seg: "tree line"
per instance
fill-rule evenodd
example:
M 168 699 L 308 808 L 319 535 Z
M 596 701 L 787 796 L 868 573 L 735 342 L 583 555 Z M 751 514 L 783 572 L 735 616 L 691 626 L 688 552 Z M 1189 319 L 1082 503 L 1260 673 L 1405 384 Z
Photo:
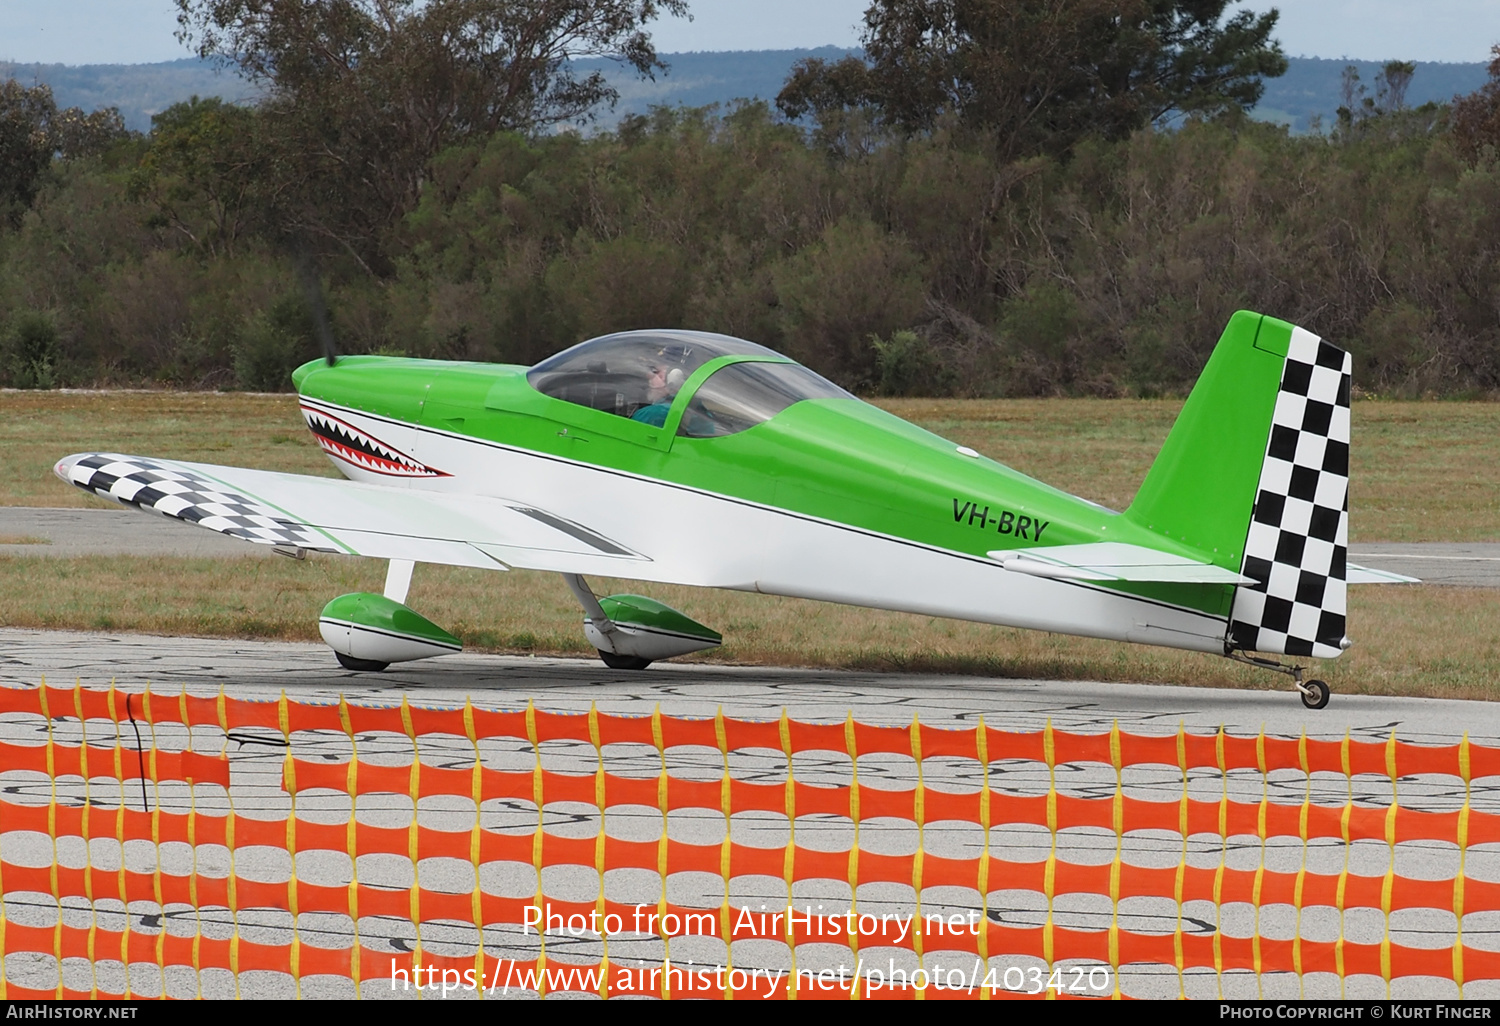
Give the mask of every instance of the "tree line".
M 44 87 L 0 86 L 0 384 L 27 388 L 106 383 L 283 390 L 291 367 L 319 352 L 304 269 L 316 267 L 341 350 L 528 363 L 597 333 L 680 325 L 742 336 L 781 350 L 862 393 L 949 395 L 1159 395 L 1189 388 L 1230 313 L 1246 307 L 1294 321 L 1354 351 L 1357 386 L 1377 394 L 1473 394 L 1500 390 L 1500 47 L 1487 86 L 1450 104 L 1405 105 L 1412 66 L 1391 61 L 1372 94 L 1347 79 L 1345 106 L 1325 132 L 1300 136 L 1247 118 L 1266 79 L 1285 70 L 1271 15 L 1226 14 L 1227 0 L 874 0 L 865 16 L 864 58 L 799 63 L 775 103 L 628 116 L 610 133 L 578 129 L 612 94 L 602 75 L 574 73 L 569 57 L 616 53 L 643 75 L 662 70 L 647 30 L 653 18 L 686 13 L 684 0 L 178 0 L 184 38 L 264 86 L 255 106 L 196 99 L 161 112 L 147 135 L 127 133 L 116 114 L 58 110 Z

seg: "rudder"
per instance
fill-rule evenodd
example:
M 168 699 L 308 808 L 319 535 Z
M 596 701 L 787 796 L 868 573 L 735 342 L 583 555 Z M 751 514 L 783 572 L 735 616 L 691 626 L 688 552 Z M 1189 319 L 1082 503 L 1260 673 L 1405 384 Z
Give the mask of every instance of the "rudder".
M 1352 356 L 1299 328 L 1291 336 L 1246 543 L 1242 574 L 1262 583 L 1237 588 L 1230 623 L 1229 646 L 1236 649 L 1322 658 L 1338 657 L 1346 647 L 1349 442 Z
M 1260 582 L 1235 588 L 1225 647 L 1286 655 L 1337 656 L 1344 648 L 1350 356 L 1288 322 L 1241 311 L 1231 319 L 1126 515 L 1138 524 L 1196 549 L 1212 562 Z

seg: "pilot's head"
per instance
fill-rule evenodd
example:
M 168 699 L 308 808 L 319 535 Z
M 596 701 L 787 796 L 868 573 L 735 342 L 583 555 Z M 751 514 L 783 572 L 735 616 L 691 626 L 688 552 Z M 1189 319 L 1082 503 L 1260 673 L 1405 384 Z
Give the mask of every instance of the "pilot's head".
M 650 401 L 654 403 L 669 399 L 675 395 L 685 381 L 686 373 L 681 367 L 670 366 L 663 361 L 657 361 L 650 366 L 648 377 L 648 390 Z

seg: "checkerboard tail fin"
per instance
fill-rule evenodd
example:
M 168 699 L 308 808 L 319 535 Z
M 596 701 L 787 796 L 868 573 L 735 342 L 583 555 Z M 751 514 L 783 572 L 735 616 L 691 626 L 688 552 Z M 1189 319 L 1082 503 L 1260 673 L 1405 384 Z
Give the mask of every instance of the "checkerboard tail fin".
M 1257 582 L 1225 588 L 1226 648 L 1298 656 L 1334 657 L 1344 649 L 1350 368 L 1349 355 L 1285 321 L 1241 311 L 1231 319 L 1126 515 L 1142 526 L 1198 550 L 1214 564 Z
M 1291 335 L 1246 542 L 1242 573 L 1258 583 L 1237 588 L 1231 616 L 1229 642 L 1234 649 L 1331 659 L 1347 648 L 1346 621 L 1351 355 L 1297 328 Z

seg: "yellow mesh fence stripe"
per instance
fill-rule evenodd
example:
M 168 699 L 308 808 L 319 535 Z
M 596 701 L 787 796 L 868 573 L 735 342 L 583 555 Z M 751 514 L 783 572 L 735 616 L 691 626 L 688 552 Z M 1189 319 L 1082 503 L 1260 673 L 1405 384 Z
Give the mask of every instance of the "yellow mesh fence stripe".
M 1309 833 L 1308 825 L 1311 808 L 1311 773 L 1309 768 L 1306 731 L 1299 736 L 1298 749 L 1298 762 L 1304 776 L 1304 797 L 1299 813 L 1299 836 L 1302 843 L 1301 858 L 1294 888 L 1295 923 L 1293 945 L 1293 966 L 1298 979 L 1299 998 L 1305 997 L 1305 977 L 1302 958 L 1302 924 L 1303 898 L 1307 872 Z
M 1115 984 L 1112 997 L 1117 1000 L 1122 997 L 1119 987 L 1120 946 L 1119 927 L 1119 911 L 1124 831 L 1124 809 L 1123 770 L 1120 735 L 1118 721 L 1114 721 L 1110 733 L 1110 756 L 1115 775 L 1115 789 L 1111 819 L 1115 837 L 1115 843 L 1110 872 L 1109 894 L 1111 905 L 1111 920 L 1109 929 L 1108 950 L 1111 974 Z
M 1389 864 L 1382 884 L 1381 907 L 1383 915 L 1384 932 L 1381 943 L 1381 974 L 1385 984 L 1386 999 L 1391 998 L 1391 951 L 1390 918 L 1396 866 L 1396 831 L 1399 806 L 1396 760 L 1396 739 L 1393 731 L 1386 747 L 1386 765 L 1392 788 L 1391 803 L 1386 816 L 1386 838 L 1389 854 Z
M 783 858 L 783 871 L 786 890 L 786 913 L 784 925 L 786 942 L 790 952 L 790 970 L 787 994 L 788 1000 L 796 1000 L 799 995 L 797 975 L 797 947 L 793 920 L 794 910 L 794 895 L 793 890 L 795 873 L 796 809 L 794 771 L 789 721 L 784 707 L 779 718 L 779 737 L 786 761 L 785 812 L 788 824 L 788 839 Z
M 49 870 L 49 889 L 54 898 L 56 917 L 53 932 L 53 954 L 55 961 L 57 980 L 55 996 L 60 1001 L 64 995 L 62 938 L 64 916 L 58 877 L 58 861 L 56 817 L 57 809 L 57 776 L 55 762 L 55 743 L 52 718 L 47 699 L 47 690 L 44 685 L 39 695 L 40 705 L 46 728 L 45 757 L 49 782 L 48 833 L 52 856 L 52 861 Z
M 289 711 L 286 694 L 283 689 L 278 702 L 278 725 L 286 744 L 283 764 L 285 785 L 290 801 L 290 810 L 286 820 L 286 843 L 290 861 L 290 870 L 287 887 L 288 891 L 288 910 L 293 923 L 293 930 L 290 955 L 290 965 L 296 997 L 301 998 L 300 963 L 300 944 L 297 866 L 296 854 L 297 850 L 296 836 L 297 804 L 296 768 L 292 753 Z
M 127 892 L 124 847 L 124 828 L 126 799 L 120 712 L 116 703 L 118 696 L 113 678 L 107 697 L 107 705 L 115 728 L 114 763 L 114 773 L 121 785 L 116 817 L 116 839 L 118 852 L 117 891 L 124 910 L 120 947 L 120 959 L 124 968 L 124 1001 L 131 998 L 129 943 L 131 930 Z M 238 976 L 236 969 L 235 978 L 237 984 Z
M 1180 722 L 1177 737 L 1177 754 L 1182 777 L 1182 793 L 1179 805 L 1179 831 L 1182 837 L 1182 846 L 1174 882 L 1174 899 L 1176 904 L 1177 916 L 1174 934 L 1174 955 L 1179 987 L 1179 998 L 1186 1000 L 1185 975 L 1185 958 L 1183 936 L 1183 910 L 1187 865 L 1187 846 L 1190 829 L 1188 795 L 1189 784 L 1185 727 Z
M 1340 998 L 1344 998 L 1347 979 L 1345 960 L 1345 930 L 1346 892 L 1349 876 L 1350 848 L 1350 823 L 1353 812 L 1353 779 L 1350 766 L 1350 738 L 1347 730 L 1340 749 L 1341 768 L 1347 784 L 1346 801 L 1341 814 L 1340 826 L 1344 849 L 1344 862 L 1339 876 L 1336 895 L 1336 907 L 1338 911 L 1339 933 L 1335 950 L 1337 973 L 1340 984 Z
M 920 927 L 922 920 L 923 873 L 925 857 L 925 791 L 920 721 L 915 714 L 910 728 L 911 754 L 916 766 L 916 781 L 914 799 L 914 817 L 917 829 L 917 847 L 913 861 L 912 880 L 915 908 L 911 926 L 918 968 L 924 968 L 924 931 Z M 926 1000 L 926 988 L 915 989 L 915 999 Z
M 532 747 L 534 758 L 532 798 L 537 812 L 537 824 L 533 839 L 532 855 L 537 884 L 534 900 L 539 924 L 545 924 L 545 899 L 543 888 L 544 836 L 543 831 L 545 808 L 543 788 L 543 775 L 534 703 L 528 700 L 525 716 L 525 726 L 528 740 Z M 545 974 L 547 959 L 546 929 L 539 930 L 539 951 L 537 964 L 538 997 L 545 999 L 547 991 Z
M 605 881 L 607 845 L 606 823 L 607 805 L 606 777 L 596 704 L 591 703 L 589 714 L 589 739 L 596 752 L 597 764 L 594 795 L 599 814 L 598 832 L 595 841 L 595 867 L 599 884 L 596 900 L 596 910 L 600 923 L 605 925 L 600 930 L 602 953 L 599 993 L 601 998 L 608 998 L 610 961 L 606 913 Z M 476 772 L 476 797 L 479 789 L 479 778 Z
M 197 828 L 196 784 L 189 782 L 188 836 L 192 862 L 189 878 L 189 894 L 194 916 L 194 935 L 192 953 L 196 998 L 203 999 L 202 983 L 202 915 L 199 891 Z M 179 715 L 184 724 L 190 723 L 187 701 L 187 692 L 184 684 L 179 697 Z M 193 751 L 192 734 L 189 727 L 186 750 Z
M 79 769 L 84 791 L 84 803 L 81 813 L 81 832 L 84 844 L 85 874 L 84 878 L 85 896 L 89 906 L 90 918 L 87 949 L 90 966 L 90 998 L 95 1000 L 99 998 L 96 948 L 98 920 L 93 883 L 91 814 L 92 810 L 91 774 L 88 759 L 89 750 L 87 724 L 83 711 L 81 678 L 75 680 L 74 697 L 74 711 L 80 726 Z M 0 937 L 0 950 L 3 950 L 3 937 Z
M 1471 759 L 1468 733 L 1464 732 L 1459 751 L 1459 767 L 1464 786 L 1464 803 L 1458 818 L 1456 839 L 1459 851 L 1459 862 L 1454 881 L 1454 899 L 1453 904 L 1456 921 L 1456 933 L 1453 954 L 1453 977 L 1459 989 L 1459 997 L 1463 1000 L 1465 981 L 1463 951 L 1463 934 L 1465 903 L 1465 879 L 1470 817 L 1471 777 Z
M 350 811 L 345 833 L 347 854 L 350 862 L 350 881 L 348 889 L 349 912 L 352 932 L 351 957 L 351 974 L 356 999 L 361 998 L 362 950 L 359 929 L 359 880 L 357 834 L 358 796 L 358 769 L 359 763 L 357 737 L 353 728 L 348 704 L 342 692 L 339 697 L 339 714 L 340 724 L 349 740 L 351 756 L 346 773 L 346 787 L 350 802 Z
M 142 699 L 150 744 L 150 750 L 147 765 L 152 781 L 151 823 L 153 858 L 153 897 L 156 905 L 159 924 L 156 935 L 155 949 L 161 992 L 165 995 L 166 973 L 165 943 L 167 932 L 167 917 L 162 888 L 161 815 L 160 771 L 158 766 L 159 756 L 154 717 L 151 706 L 152 695 L 149 679 L 145 686 Z M 294 950 L 298 940 L 294 931 L 293 940 Z
M 1215 930 L 1213 940 L 1214 966 L 1218 998 L 1223 998 L 1223 961 L 1222 942 L 1223 912 L 1222 891 L 1227 859 L 1228 836 L 1228 780 L 1224 749 L 1225 735 L 1222 726 L 1215 737 L 1215 750 L 1221 788 L 1217 831 L 1220 837 L 1220 860 L 1215 874 L 1213 888 L 1213 899 L 1215 914 Z
M 988 737 L 983 715 L 978 720 L 976 739 L 976 753 L 981 767 L 980 824 L 983 835 L 983 843 L 978 872 L 978 889 L 980 897 L 980 932 L 977 945 L 979 962 L 988 976 L 989 962 L 989 908 L 988 904 L 990 860 L 991 799 L 988 744 Z M 979 985 L 979 1000 L 990 1000 L 992 996 L 992 987 Z M 852 713 L 850 719 L 852 738 Z
M 724 999 L 734 1000 L 734 991 L 730 983 L 734 965 L 733 950 L 733 929 L 729 899 L 732 876 L 733 839 L 732 834 L 733 813 L 732 808 L 732 788 L 729 761 L 727 734 L 722 706 L 716 708 L 715 721 L 715 739 L 721 758 L 720 806 L 724 821 L 725 834 L 720 851 L 720 869 L 724 890 L 724 898 L 720 913 L 721 931 L 725 944 L 725 974 Z
M 850 891 L 850 922 L 858 923 L 859 850 L 860 818 L 858 771 L 858 748 L 852 711 L 846 717 L 844 734 L 846 752 L 850 758 L 851 772 L 850 797 L 850 817 L 853 828 L 853 837 L 848 857 L 847 868 Z M 855 967 L 854 983 L 851 987 L 850 1000 L 860 1000 L 859 969 L 861 964 L 859 934 L 857 927 L 849 932 L 848 939 L 853 963 Z
M 471 912 L 478 941 L 474 958 L 474 976 L 477 981 L 485 978 L 484 951 L 484 918 L 482 904 L 483 893 L 480 878 L 482 834 L 481 827 L 483 795 L 482 782 L 482 760 L 474 720 L 472 703 L 466 699 L 463 711 L 464 730 L 473 750 L 473 766 L 471 772 L 471 795 L 474 806 L 474 819 L 470 834 L 470 858 L 473 874 L 473 887 L 471 893 Z M 484 988 L 479 988 L 478 997 L 484 1000 Z M 602 872 L 601 868 L 601 902 L 602 906 Z M 601 837 L 602 833 L 602 812 L 601 808 Z
M 1256 740 L 1257 768 L 1261 778 L 1261 797 L 1257 812 L 1257 835 L 1259 843 L 1260 855 L 1252 891 L 1254 917 L 1252 929 L 1252 941 L 1253 963 L 1257 986 L 1257 997 L 1264 1000 L 1261 924 L 1261 907 L 1265 873 L 1267 834 L 1267 814 L 1269 799 L 1269 785 L 1266 767 L 1264 726 Z
M 1055 896 L 1058 842 L 1058 795 L 1056 785 L 1056 763 L 1055 742 L 1050 716 L 1045 723 L 1043 738 L 1044 760 L 1048 770 L 1048 789 L 1046 809 L 1046 824 L 1050 837 L 1050 845 L 1045 867 L 1044 892 L 1046 903 L 1046 916 L 1043 928 L 1043 960 L 1046 964 L 1049 977 L 1054 970 L 1054 929 L 1053 912 Z M 1056 992 L 1049 988 L 1046 992 L 1046 1000 L 1056 999 Z
M 407 735 L 412 748 L 412 759 L 409 782 L 409 792 L 412 808 L 408 834 L 409 855 L 412 865 L 412 882 L 410 892 L 410 914 L 415 933 L 413 948 L 413 966 L 421 964 L 424 954 L 422 930 L 421 897 L 419 806 L 421 794 L 421 774 L 422 766 L 420 748 L 411 718 L 411 709 L 407 698 L 403 695 L 400 709 L 403 728 Z M 419 1000 L 424 994 L 418 990 L 417 995 Z
M 670 975 L 667 970 L 671 960 L 671 949 L 666 917 L 668 911 L 667 890 L 669 870 L 669 778 L 667 770 L 661 712 L 659 703 L 654 709 L 651 723 L 653 743 L 657 750 L 659 763 L 659 774 L 657 784 L 657 797 L 661 818 L 660 834 L 657 851 L 657 866 L 659 878 L 659 890 L 657 927 L 663 943 L 663 956 L 660 994 L 663 999 L 670 999 Z

